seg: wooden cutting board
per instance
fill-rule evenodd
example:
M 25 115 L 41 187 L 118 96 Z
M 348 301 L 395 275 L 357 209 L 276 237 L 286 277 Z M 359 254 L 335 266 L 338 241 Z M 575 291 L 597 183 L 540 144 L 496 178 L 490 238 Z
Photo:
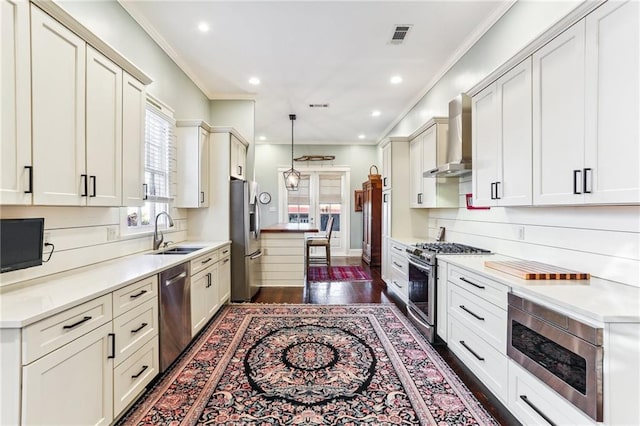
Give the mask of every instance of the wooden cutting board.
M 590 273 L 584 273 L 562 268 L 555 266 L 533 261 L 485 261 L 485 267 L 490 268 L 513 275 L 526 280 L 579 280 L 590 279 Z

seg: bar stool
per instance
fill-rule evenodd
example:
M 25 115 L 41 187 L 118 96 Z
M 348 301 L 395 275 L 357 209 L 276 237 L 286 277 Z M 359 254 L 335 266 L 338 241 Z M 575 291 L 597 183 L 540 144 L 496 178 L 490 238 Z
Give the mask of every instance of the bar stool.
M 330 216 L 327 222 L 326 227 L 323 233 L 310 235 L 305 238 L 306 253 L 305 258 L 306 262 L 305 269 L 308 270 L 310 264 L 326 264 L 329 268 L 331 265 L 331 252 L 330 248 L 331 240 L 331 236 L 333 225 L 334 217 Z M 325 258 L 319 257 L 310 258 L 310 251 L 311 247 L 325 247 Z

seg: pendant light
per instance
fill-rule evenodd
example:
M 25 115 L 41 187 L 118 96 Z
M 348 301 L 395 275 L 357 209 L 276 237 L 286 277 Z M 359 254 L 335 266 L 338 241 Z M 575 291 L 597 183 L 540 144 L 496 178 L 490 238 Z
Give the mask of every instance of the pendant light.
M 294 122 L 296 119 L 296 114 L 290 114 L 289 117 L 291 121 L 291 168 L 283 173 L 284 180 L 285 186 L 288 191 L 297 191 L 300 178 L 300 172 L 296 171 L 293 166 L 294 162 L 293 150 L 294 148 Z

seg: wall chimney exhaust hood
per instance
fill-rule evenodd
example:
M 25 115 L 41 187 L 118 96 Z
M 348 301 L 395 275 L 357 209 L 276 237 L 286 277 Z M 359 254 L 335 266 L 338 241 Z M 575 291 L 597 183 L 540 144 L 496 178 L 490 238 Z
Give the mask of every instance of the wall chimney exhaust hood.
M 423 172 L 423 177 L 444 178 L 457 178 L 471 174 L 472 159 L 471 118 L 471 97 L 465 94 L 461 94 L 449 102 L 448 134 L 445 153 L 438 153 L 438 158 L 444 158 L 446 162 L 439 164 L 437 168 Z

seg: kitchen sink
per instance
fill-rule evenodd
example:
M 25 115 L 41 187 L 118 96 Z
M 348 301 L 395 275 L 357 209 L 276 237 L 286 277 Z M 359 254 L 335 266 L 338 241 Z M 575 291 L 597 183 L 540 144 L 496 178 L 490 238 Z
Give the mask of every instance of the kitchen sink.
M 172 248 L 164 250 L 157 252 L 150 253 L 148 254 L 161 255 L 181 255 L 188 254 L 201 249 L 205 247 L 191 247 L 181 246 L 177 246 Z

